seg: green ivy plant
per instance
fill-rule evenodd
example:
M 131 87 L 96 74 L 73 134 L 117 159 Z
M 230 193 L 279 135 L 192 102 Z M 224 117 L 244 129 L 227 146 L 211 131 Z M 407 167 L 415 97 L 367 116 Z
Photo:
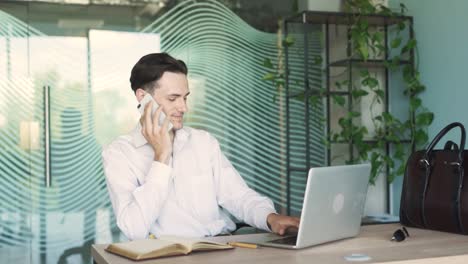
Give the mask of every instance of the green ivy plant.
M 400 4 L 400 12 L 395 12 L 382 5 L 373 5 L 370 0 L 347 0 L 345 4 L 346 11 L 352 14 L 352 23 L 350 27 L 350 38 L 352 50 L 351 56 L 366 61 L 371 58 L 371 54 L 378 56 L 382 54 L 396 54 L 384 62 L 385 67 L 394 72 L 402 69 L 403 79 L 406 86 L 403 94 L 409 98 L 409 104 L 408 119 L 403 122 L 389 112 L 384 112 L 372 118 L 375 129 L 374 144 L 368 144 L 362 141 L 363 136 L 368 132 L 362 127 L 356 127 L 349 121 L 352 117 L 339 125 L 345 130 L 353 130 L 346 140 L 353 142 L 359 154 L 356 159 L 349 162 L 353 163 L 368 160 L 372 163 L 371 183 L 373 183 L 380 171 L 389 167 L 388 181 L 392 182 L 395 177 L 404 173 L 406 161 L 412 150 L 422 147 L 428 140 L 427 128 L 433 122 L 434 114 L 424 107 L 419 96 L 425 90 L 425 86 L 421 83 L 417 64 L 406 63 L 401 65 L 403 58 L 411 58 L 417 48 L 416 38 L 409 38 L 404 44 L 404 39 L 401 33 L 405 30 L 413 31 L 413 28 L 407 28 L 409 25 L 401 21 L 393 28 L 392 38 L 388 40 L 388 50 L 385 50 L 384 36 L 382 31 L 371 31 L 368 22 L 361 16 L 375 14 L 384 15 L 391 18 L 404 15 L 407 9 L 404 4 Z M 384 100 L 385 94 L 376 76 L 371 75 L 369 69 L 364 68 L 360 70 L 361 85 L 369 88 L 374 97 L 373 102 L 380 103 Z M 391 144 L 394 150 L 388 154 L 385 150 L 387 143 Z M 410 149 L 405 148 L 405 139 L 409 141 Z M 360 91 L 360 87 L 353 87 L 353 97 L 355 97 L 354 91 Z M 359 92 L 356 97 L 367 95 Z
M 395 12 L 382 5 L 373 5 L 370 0 L 346 0 L 345 9 L 350 15 L 350 37 L 351 55 L 349 59 L 359 59 L 364 62 L 384 54 L 396 54 L 384 62 L 384 67 L 393 72 L 401 70 L 405 86 L 404 94 L 409 100 L 408 120 L 403 121 L 386 111 L 371 117 L 375 133 L 371 144 L 365 140 L 369 133 L 366 127 L 352 121 L 362 116 L 360 112 L 352 110 L 338 120 L 338 124 L 340 128 L 339 132 L 332 131 L 324 141 L 330 148 L 332 142 L 352 143 L 357 154 L 354 158 L 346 161 L 347 163 L 370 162 L 372 166 L 370 182 L 373 184 L 380 173 L 388 168 L 388 181 L 392 182 L 395 177 L 404 173 L 406 159 L 413 150 L 421 147 L 428 142 L 427 128 L 433 122 L 434 114 L 424 107 L 420 98 L 420 94 L 425 91 L 425 87 L 421 82 L 417 64 L 406 63 L 402 65 L 403 58 L 411 58 L 417 49 L 417 41 L 413 37 L 405 41 L 401 33 L 405 30 L 414 30 L 403 22 L 399 22 L 392 30 L 392 39 L 388 40 L 388 49 L 386 50 L 384 33 L 380 30 L 372 30 L 364 16 L 376 14 L 392 17 L 404 15 L 407 10 L 406 6 L 400 3 L 400 12 Z M 371 110 L 377 104 L 383 104 L 386 95 L 376 75 L 371 72 L 370 68 L 360 67 L 359 76 L 360 84 L 356 85 L 346 80 L 335 82 L 336 89 L 344 89 L 351 85 L 351 95 L 354 101 L 358 102 L 365 96 L 372 96 Z M 285 83 L 284 70 L 276 68 L 268 58 L 262 63 L 268 71 L 262 79 L 270 82 L 278 89 Z M 307 98 L 303 94 L 296 97 L 301 100 L 309 100 L 313 104 L 320 104 L 323 98 L 328 95 L 325 88 Z M 330 94 L 333 103 L 342 107 L 346 106 L 346 98 L 340 95 Z M 294 44 L 294 40 L 290 35 L 282 40 L 283 48 Z M 387 144 L 391 144 L 392 152 L 386 153 Z M 316 63 L 322 65 L 322 58 L 315 58 Z

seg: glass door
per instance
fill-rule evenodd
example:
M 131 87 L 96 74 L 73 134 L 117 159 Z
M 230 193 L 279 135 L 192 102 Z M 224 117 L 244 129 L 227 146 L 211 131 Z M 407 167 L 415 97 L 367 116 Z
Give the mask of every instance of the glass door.
M 88 42 L 86 37 L 52 37 L 36 35 L 29 36 L 29 52 L 30 74 L 34 81 L 36 92 L 34 99 L 37 105 L 37 110 L 42 109 L 43 117 L 41 121 L 42 133 L 44 143 L 40 151 L 44 158 L 39 160 L 43 169 L 34 171 L 37 175 L 30 176 L 43 179 L 43 183 L 30 190 L 38 197 L 38 206 L 33 208 L 32 213 L 35 221 L 32 263 L 63 263 L 71 261 L 79 263 L 91 263 L 89 247 L 94 241 L 97 209 L 105 205 L 106 201 L 103 195 L 105 191 L 100 162 L 100 147 L 93 138 L 92 101 L 88 74 Z
M 7 263 L 91 263 L 90 246 L 94 243 L 105 243 L 123 239 L 116 225 L 106 187 L 101 160 L 101 148 L 115 137 L 130 131 L 138 120 L 137 104 L 128 81 L 131 68 L 141 56 L 153 52 L 159 52 L 159 35 L 96 30 L 92 30 L 83 37 L 60 37 L 46 36 L 20 21 L 0 11 L 0 202 L 0 258 Z
M 40 122 L 34 119 L 34 87 L 32 79 L 28 76 L 27 45 L 27 39 L 23 32 L 17 29 L 17 22 L 0 13 L 0 255 L 2 262 L 6 259 L 6 263 L 30 263 L 31 242 L 33 238 L 33 218 L 31 213 L 35 198 L 30 190 L 35 183 L 31 176 L 34 169 L 35 152 L 41 148 L 40 137 L 36 137 L 39 131 Z

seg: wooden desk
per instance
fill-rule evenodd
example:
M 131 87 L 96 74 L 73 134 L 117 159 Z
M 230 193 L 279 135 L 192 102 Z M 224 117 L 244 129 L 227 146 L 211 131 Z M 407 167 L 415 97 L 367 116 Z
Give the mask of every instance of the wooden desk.
M 172 257 L 135 262 L 104 251 L 105 245 L 92 245 L 92 255 L 96 263 L 101 264 L 156 263 L 160 264 L 189 263 L 193 264 L 202 263 L 221 263 L 225 264 L 252 263 L 278 264 L 295 263 L 309 264 L 314 263 L 374 263 L 385 262 L 415 264 L 419 263 L 430 264 L 440 263 L 447 264 L 468 264 L 468 236 L 459 235 L 419 229 L 407 228 L 412 236 L 401 242 L 394 242 L 390 241 L 393 232 L 401 226 L 397 224 L 386 224 L 384 225 L 375 225 L 363 226 L 359 237 L 334 242 L 299 250 L 292 250 L 263 247 L 256 249 L 235 248 L 234 250 L 206 252 L 193 253 L 187 256 Z M 354 253 L 364 254 L 371 257 L 371 261 L 351 262 L 347 261 L 343 258 Z M 219 241 L 242 241 L 245 236 L 255 237 L 264 236 L 265 234 L 217 237 L 212 239 Z

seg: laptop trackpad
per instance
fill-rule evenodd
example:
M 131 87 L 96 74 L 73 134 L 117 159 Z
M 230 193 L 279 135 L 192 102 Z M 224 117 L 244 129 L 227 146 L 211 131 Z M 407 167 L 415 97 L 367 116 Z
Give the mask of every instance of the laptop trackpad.
M 241 242 L 257 244 L 268 243 L 273 240 L 276 240 L 285 238 L 286 237 L 282 236 L 272 233 L 265 233 L 261 234 L 257 234 L 241 235 L 229 236 L 231 241 Z
M 267 243 L 279 244 L 288 245 L 296 245 L 297 241 L 297 236 L 288 236 L 290 237 L 286 237 L 269 241 Z

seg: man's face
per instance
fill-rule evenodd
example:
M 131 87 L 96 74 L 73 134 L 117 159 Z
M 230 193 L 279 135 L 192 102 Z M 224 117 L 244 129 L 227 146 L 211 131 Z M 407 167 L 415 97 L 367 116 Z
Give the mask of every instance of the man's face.
M 166 115 L 169 119 L 173 126 L 175 130 L 181 129 L 183 126 L 183 117 L 185 112 L 187 112 L 187 103 L 186 101 L 189 94 L 188 81 L 186 75 L 181 73 L 165 72 L 162 77 L 157 81 L 158 85 L 154 92 L 153 96 L 155 100 L 159 105 L 163 107 Z

